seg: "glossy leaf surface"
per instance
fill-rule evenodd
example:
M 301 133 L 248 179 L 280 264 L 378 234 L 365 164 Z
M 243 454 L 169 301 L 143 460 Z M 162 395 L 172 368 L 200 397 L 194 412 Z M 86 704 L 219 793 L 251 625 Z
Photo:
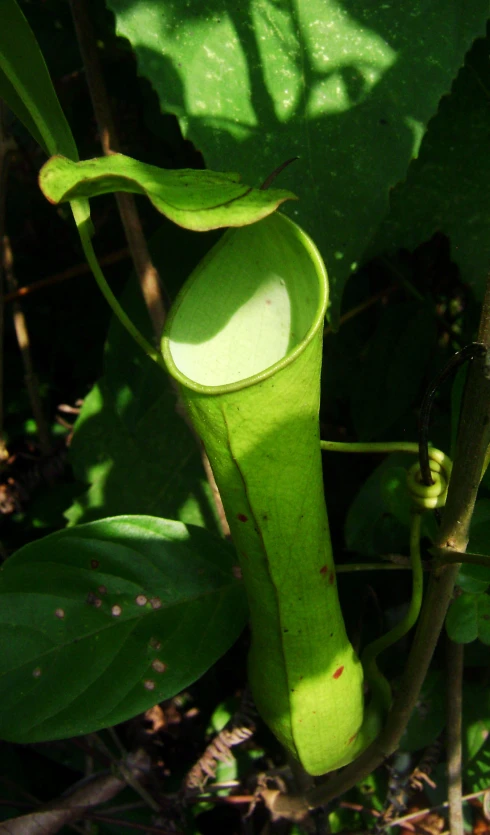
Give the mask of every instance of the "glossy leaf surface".
M 151 517 L 122 516 L 64 530 L 22 548 L 4 564 L 0 574 L 0 735 L 7 740 L 29 742 L 81 734 L 118 723 L 173 695 L 197 679 L 226 651 L 244 626 L 247 614 L 243 589 L 232 573 L 232 553 L 225 543 L 202 529 Z

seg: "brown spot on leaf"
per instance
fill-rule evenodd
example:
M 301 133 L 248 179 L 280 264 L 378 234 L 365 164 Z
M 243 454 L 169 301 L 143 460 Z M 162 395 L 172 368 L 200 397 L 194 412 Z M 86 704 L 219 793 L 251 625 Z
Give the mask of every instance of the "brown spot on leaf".
M 342 674 L 344 670 L 344 666 L 340 666 L 334 673 L 332 677 L 335 679 L 339 679 Z
M 248 517 L 244 514 L 243 513 L 239 513 L 238 515 L 237 513 L 237 519 L 242 522 L 246 522 L 248 521 Z
M 100 608 L 102 605 L 102 600 L 96 596 L 93 592 L 89 592 L 86 599 L 87 604 L 92 606 L 96 608 Z
M 328 566 L 326 565 L 324 565 L 320 570 L 320 574 L 324 575 L 326 574 L 328 570 Z
M 103 595 L 107 593 L 107 587 L 103 585 L 101 585 L 97 587 L 97 591 L 101 594 Z
M 151 606 L 154 610 L 158 609 L 162 607 L 162 603 L 160 599 L 161 598 L 155 597 L 150 599 L 150 602 L 149 600 Z
M 111 609 L 111 613 L 113 617 L 119 617 L 122 613 L 122 609 L 120 605 L 114 604 Z
M 140 594 L 136 596 L 135 601 L 136 605 L 141 606 L 145 606 L 148 601 L 147 597 L 142 594 Z
M 152 649 L 157 651 L 161 649 L 162 645 L 162 643 L 156 638 L 152 637 L 149 642 L 149 647 Z
M 234 577 L 238 580 L 242 580 L 243 578 L 242 572 L 239 566 L 235 564 L 232 568 L 232 572 Z
M 329 575 L 329 584 L 333 585 L 335 581 L 335 576 L 333 571 L 331 571 Z
M 54 613 L 56 618 L 62 619 L 65 617 L 65 613 L 63 609 L 61 608 L 57 608 Z
M 40 667 L 37 667 L 33 669 L 32 673 L 33 677 L 38 678 L 42 675 L 42 671 Z
M 146 689 L 150 691 L 155 689 L 155 683 L 153 680 L 147 679 L 148 680 L 144 680 L 143 684 L 145 688 Z
M 158 673 L 163 673 L 167 670 L 167 665 L 160 660 L 159 659 L 155 659 L 152 663 L 151 665 L 154 670 Z
M 99 568 L 100 563 L 98 560 L 94 559 L 92 559 L 90 563 L 91 568 L 94 569 L 94 570 Z
M 356 732 L 348 741 L 348 745 L 352 744 L 354 742 L 358 735 L 358 732 Z

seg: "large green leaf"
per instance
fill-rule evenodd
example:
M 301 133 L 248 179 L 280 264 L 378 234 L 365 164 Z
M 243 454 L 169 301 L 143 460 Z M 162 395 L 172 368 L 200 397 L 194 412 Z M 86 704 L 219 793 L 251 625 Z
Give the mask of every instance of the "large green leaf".
M 301 158 L 281 176 L 281 182 L 301 197 L 300 204 L 287 210 L 315 240 L 327 262 L 336 313 L 344 281 L 359 260 L 387 210 L 389 188 L 404 177 L 410 160 L 417 153 L 427 122 L 435 112 L 441 95 L 448 92 L 452 81 L 476 35 L 482 35 L 488 14 L 488 0 L 427 0 L 423 4 L 387 2 L 376 0 L 246 0 L 238 4 L 215 0 L 187 0 L 186 4 L 163 0 L 107 0 L 116 17 L 117 33 L 129 39 L 136 53 L 141 74 L 149 78 L 157 92 L 163 110 L 177 114 L 183 131 L 203 153 L 209 168 L 241 170 L 246 182 L 259 183 L 278 165 L 294 155 Z
M 385 436 L 388 429 L 412 407 L 418 404 L 421 389 L 430 356 L 436 340 L 436 329 L 434 312 L 429 305 L 421 306 L 416 303 L 408 302 L 387 308 L 373 336 L 363 353 L 356 375 L 352 375 L 350 395 L 352 417 L 359 440 L 369 440 Z
M 47 199 L 54 203 L 70 201 L 76 198 L 87 198 L 111 192 L 130 192 L 146 195 L 158 211 L 177 224 L 195 231 L 202 231 L 229 226 L 239 226 L 256 222 L 274 212 L 283 201 L 295 198 L 291 192 L 275 189 L 254 189 L 240 183 L 240 174 L 186 169 L 174 171 L 157 168 L 121 154 L 114 154 L 109 156 L 75 163 L 61 156 L 51 158 L 41 169 L 39 180 L 40 186 Z
M 78 160 L 78 152 L 73 136 L 58 99 L 42 54 L 32 31 L 16 0 L 0 0 L 0 96 L 17 116 L 49 155 L 62 154 L 72 160 Z M 73 199 L 72 210 L 79 223 L 84 224 L 91 230 L 89 205 L 85 199 Z
M 140 352 L 142 372 L 141 388 L 143 396 L 140 402 L 129 385 L 113 390 L 107 377 L 97 383 L 86 398 L 76 425 L 70 457 L 77 479 L 90 485 L 87 492 L 77 497 L 65 514 L 71 525 L 91 521 L 107 515 L 126 513 L 160 514 L 186 522 L 213 528 L 215 523 L 211 507 L 211 498 L 200 459 L 198 447 L 183 419 L 175 410 L 175 395 L 160 369 Z M 147 387 L 153 366 L 160 377 L 158 387 Z
M 70 459 L 77 479 L 90 485 L 87 492 L 77 497 L 66 515 L 72 524 L 124 513 L 159 515 L 215 529 L 214 505 L 203 469 L 198 445 L 176 408 L 176 395 L 162 369 L 144 355 L 114 316 L 110 326 L 105 355 L 105 374 L 87 396 L 75 426 L 70 452 Z M 167 222 L 151 242 L 152 257 L 166 279 L 166 286 L 172 296 L 215 239 L 217 233 L 193 234 Z M 151 340 L 151 325 L 134 274 L 120 300 L 139 329 Z
M 73 160 L 78 159 L 77 149 L 69 126 L 64 115 L 54 89 L 43 57 L 31 28 L 15 0 L 0 0 L 0 95 L 50 156 L 59 152 Z
M 399 520 L 393 511 L 398 509 L 398 498 L 400 494 L 400 474 L 413 463 L 413 457 L 407 454 L 397 453 L 387 457 L 364 482 L 349 509 L 345 525 L 345 536 L 347 548 L 365 556 L 377 556 L 381 549 L 385 551 L 403 549 L 407 539 L 407 532 L 405 524 Z
M 373 253 L 397 249 L 401 246 L 411 250 L 438 231 L 446 234 L 451 242 L 451 256 L 460 268 L 463 278 L 472 286 L 478 298 L 482 299 L 490 260 L 490 240 L 488 233 L 490 222 L 490 191 L 481 185 L 490 179 L 490 157 L 487 152 L 490 129 L 490 111 L 488 93 L 490 83 L 489 38 L 476 42 L 468 57 L 465 65 L 455 82 L 450 96 L 443 99 L 436 117 L 431 122 L 421 147 L 419 158 L 411 164 L 407 179 L 391 193 L 391 212 L 381 227 L 372 248 Z
M 246 604 L 241 585 L 233 577 L 231 548 L 208 532 L 176 522 L 141 516 L 122 516 L 65 530 L 25 546 L 4 564 L 0 573 L 0 736 L 8 740 L 23 742 L 64 737 L 92 731 L 124 720 L 173 695 L 197 679 L 228 649 L 243 627 L 246 619 Z
M 426 677 L 417 702 L 401 740 L 400 746 L 403 751 L 415 751 L 425 748 L 434 743 L 444 729 L 445 723 L 445 682 L 440 671 L 431 671 Z

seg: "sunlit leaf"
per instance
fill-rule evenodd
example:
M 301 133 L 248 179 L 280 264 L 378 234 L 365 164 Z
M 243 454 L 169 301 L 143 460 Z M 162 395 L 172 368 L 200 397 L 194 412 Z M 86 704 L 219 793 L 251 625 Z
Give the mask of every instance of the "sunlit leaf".
M 130 41 L 136 54 L 140 73 L 150 80 L 159 97 L 162 110 L 177 114 L 183 132 L 203 153 L 208 168 L 240 170 L 246 182 L 259 183 L 282 162 L 296 155 L 300 159 L 281 175 L 281 183 L 300 197 L 300 202 L 286 210 L 312 236 L 324 256 L 332 283 L 333 315 L 337 313 L 343 284 L 362 255 L 387 210 L 389 189 L 405 176 L 410 159 L 417 154 L 428 120 L 435 113 L 441 96 L 448 90 L 475 37 L 484 33 L 488 10 L 487 0 L 461 4 L 460 0 L 428 0 L 423 4 L 383 2 L 376 0 L 295 0 L 295 4 L 266 0 L 253 0 L 236 4 L 215 0 L 188 0 L 183 4 L 166 0 L 108 0 L 115 15 L 117 32 Z
M 282 202 L 289 199 L 295 199 L 293 193 L 275 189 L 253 189 L 241 183 L 239 174 L 187 169 L 179 170 L 167 170 L 148 165 L 121 154 L 114 154 L 109 156 L 76 163 L 59 156 L 51 158 L 42 168 L 39 179 L 41 189 L 49 201 L 57 203 L 83 197 L 87 198 L 111 192 L 129 192 L 147 195 L 158 211 L 179 225 L 195 231 L 201 231 L 230 226 L 240 226 L 256 222 L 275 211 Z

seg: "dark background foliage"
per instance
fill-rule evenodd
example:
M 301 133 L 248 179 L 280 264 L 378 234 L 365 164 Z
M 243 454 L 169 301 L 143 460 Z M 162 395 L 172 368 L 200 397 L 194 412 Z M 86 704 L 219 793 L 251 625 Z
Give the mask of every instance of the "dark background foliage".
M 173 390 L 116 323 L 85 267 L 80 245 L 65 208 L 50 208 L 37 188 L 37 174 L 45 156 L 20 124 L 8 115 L 8 127 L 17 144 L 6 185 L 6 226 L 18 285 L 28 291 L 20 300 L 28 323 L 31 353 L 43 408 L 52 436 L 52 454 L 41 456 L 14 326 L 14 289 L 6 287 L 4 348 L 4 438 L 10 456 L 1 474 L 0 538 L 4 557 L 37 538 L 74 524 L 126 513 L 156 515 L 219 530 L 196 442 L 176 412 Z M 488 37 L 477 39 L 453 85 L 430 123 L 419 156 L 390 196 L 390 209 L 374 236 L 365 234 L 368 254 L 335 298 L 333 322 L 325 332 L 321 424 L 323 437 L 335 440 L 415 440 L 420 401 L 427 384 L 455 351 L 474 338 L 488 259 L 488 160 L 490 63 Z M 266 832 L 260 811 L 245 825 L 240 806 L 205 798 L 182 811 L 175 802 L 180 783 L 214 733 L 232 716 L 246 684 L 246 633 L 204 677 L 161 707 L 160 724 L 141 717 L 118 728 L 119 736 L 130 749 L 143 740 L 150 747 L 158 783 L 157 794 L 167 812 L 162 831 L 202 834 Z M 162 114 L 157 93 L 139 71 L 129 42 L 115 36 L 114 16 L 95 0 L 90 4 L 104 73 L 125 154 L 164 168 L 235 168 L 218 141 L 211 153 L 212 131 L 206 123 L 194 125 L 186 139 L 174 114 Z M 407 553 L 407 528 L 394 489 L 404 457 L 344 456 L 332 453 L 325 459 L 325 488 L 336 558 L 343 565 Z M 109 764 L 101 740 L 117 755 L 110 733 L 103 731 L 97 744 L 90 736 L 30 745 L 0 744 L 0 818 L 6 820 L 59 795 L 91 768 L 97 770 Z M 469 644 L 466 654 L 464 731 L 466 792 L 488 787 L 489 650 L 487 577 L 467 569 L 447 623 L 453 637 Z M 68 5 L 64 0 L 32 1 L 21 4 L 40 44 L 83 159 L 100 155 L 100 145 Z M 392 624 L 406 605 L 411 591 L 404 571 L 340 573 L 339 587 L 349 633 L 355 645 L 365 644 Z M 196 263 L 215 241 L 218 233 L 195 234 L 164 223 L 147 201 L 136 198 L 146 234 L 170 301 Z M 105 268 L 109 281 L 133 319 L 148 335 L 151 331 L 131 268 L 112 195 L 91 201 L 98 257 L 113 259 Z M 444 655 L 441 649 L 403 742 L 403 751 L 392 765 L 404 776 L 440 737 L 444 724 Z M 374 775 L 347 797 L 350 807 L 331 810 L 332 831 L 363 831 L 386 802 L 387 771 Z M 281 753 L 268 731 L 260 725 L 253 742 L 240 753 L 235 764 L 219 764 L 218 780 L 242 780 L 241 795 L 248 796 L 256 771 L 281 763 Z M 453 442 L 462 382 L 441 387 L 432 417 L 431 441 L 449 452 Z M 156 819 L 144 805 L 111 813 L 112 823 L 99 818 L 88 831 L 104 834 L 142 831 Z M 490 553 L 490 497 L 484 481 L 474 529 L 473 551 Z M 436 788 L 426 785 L 416 801 L 423 807 L 442 802 L 447 794 L 441 753 L 432 776 Z M 407 643 L 388 653 L 382 664 L 391 679 L 401 672 Z M 270 167 L 281 163 L 288 135 L 283 131 Z M 65 424 L 75 418 L 59 406 L 82 407 L 73 433 Z M 354 96 L 360 81 L 353 69 L 346 83 Z M 333 163 L 321 152 L 315 162 L 317 172 Z M 276 824 L 273 832 L 302 832 L 290 824 Z M 251 155 L 245 146 L 243 174 L 250 177 Z M 118 797 L 117 806 L 135 801 L 130 789 Z M 468 814 L 468 825 L 476 828 L 480 810 Z M 403 177 L 394 163 L 393 185 Z M 349 277 L 341 271 L 336 279 L 340 287 Z M 286 174 L 280 186 L 294 188 Z M 259 182 L 267 170 L 250 179 Z

